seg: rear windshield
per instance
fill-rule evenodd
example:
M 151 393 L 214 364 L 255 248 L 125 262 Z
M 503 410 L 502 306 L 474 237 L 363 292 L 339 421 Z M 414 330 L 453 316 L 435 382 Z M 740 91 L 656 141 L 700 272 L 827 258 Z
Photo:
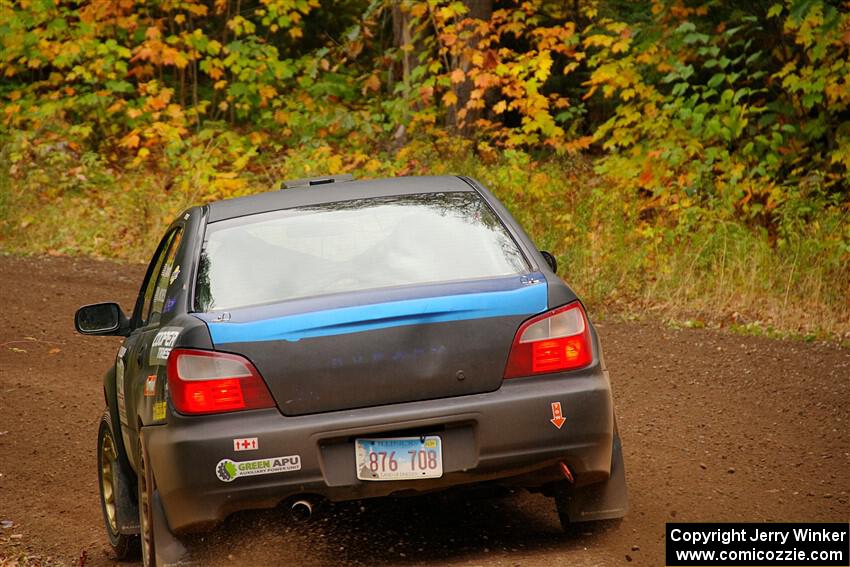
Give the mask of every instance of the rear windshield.
M 501 222 L 478 194 L 471 192 L 451 192 L 355 200 L 263 213 L 212 223 L 208 226 L 200 263 L 195 297 L 196 311 L 222 310 L 319 295 L 400 286 L 502 276 L 525 272 L 528 268 L 523 256 Z

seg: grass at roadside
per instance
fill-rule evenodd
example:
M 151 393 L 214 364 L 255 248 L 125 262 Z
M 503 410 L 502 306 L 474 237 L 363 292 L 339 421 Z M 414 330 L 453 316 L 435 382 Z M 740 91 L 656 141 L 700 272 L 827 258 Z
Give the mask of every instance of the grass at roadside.
M 747 333 L 850 339 L 850 219 L 839 211 L 819 216 L 816 222 L 800 223 L 784 234 L 772 235 L 706 209 L 691 208 L 672 219 L 662 219 L 641 200 L 607 183 L 584 157 L 538 159 L 523 152 L 472 152 L 460 145 L 444 144 L 412 145 L 373 156 L 353 155 L 325 147 L 291 150 L 278 156 L 258 156 L 242 169 L 222 171 L 202 155 L 179 169 L 154 171 L 131 169 L 117 170 L 93 154 L 77 155 L 67 148 L 56 148 L 47 155 L 31 155 L 0 168 L 0 249 L 11 253 L 87 255 L 145 262 L 168 222 L 187 206 L 209 200 L 270 190 L 283 179 L 346 171 L 358 178 L 416 174 L 467 174 L 489 186 L 529 232 L 537 244 L 558 256 L 560 274 L 573 286 L 596 316 L 650 317 L 692 327 L 725 326 Z M 10 163 L 7 157 L 0 148 L 0 163 Z

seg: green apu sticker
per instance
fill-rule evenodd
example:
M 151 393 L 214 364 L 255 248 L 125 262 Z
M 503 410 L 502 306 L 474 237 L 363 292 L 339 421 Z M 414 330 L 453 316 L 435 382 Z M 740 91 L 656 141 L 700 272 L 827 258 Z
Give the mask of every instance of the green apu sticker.
M 249 461 L 235 462 L 229 459 L 223 459 L 216 465 L 216 474 L 219 479 L 224 482 L 231 482 L 239 477 L 261 475 L 295 471 L 302 469 L 299 455 L 286 456 L 273 458 L 259 459 Z

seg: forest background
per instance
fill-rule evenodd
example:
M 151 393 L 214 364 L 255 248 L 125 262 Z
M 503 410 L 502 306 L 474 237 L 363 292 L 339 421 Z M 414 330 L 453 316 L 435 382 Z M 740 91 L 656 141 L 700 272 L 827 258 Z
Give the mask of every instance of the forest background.
M 146 261 L 166 225 L 182 208 L 207 201 L 276 189 L 283 179 L 350 172 L 359 178 L 428 174 L 467 174 L 487 184 L 529 231 L 539 246 L 557 255 L 560 273 L 599 316 L 656 317 L 683 326 L 727 326 L 740 331 L 850 341 L 850 2 L 799 0 L 685 2 L 681 0 L 424 0 L 0 0 L 0 252 L 75 255 Z

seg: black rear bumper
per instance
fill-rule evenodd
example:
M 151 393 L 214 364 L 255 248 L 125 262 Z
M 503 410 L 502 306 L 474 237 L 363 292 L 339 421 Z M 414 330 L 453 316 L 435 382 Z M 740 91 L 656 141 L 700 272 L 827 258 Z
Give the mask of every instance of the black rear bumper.
M 485 481 L 496 481 L 508 485 L 535 488 L 563 479 L 557 464 L 567 462 L 578 485 L 607 481 L 610 474 L 614 420 L 608 376 L 597 363 L 587 369 L 571 373 L 505 381 L 501 388 L 490 393 L 286 418 L 276 410 L 249 411 L 218 416 L 188 417 L 171 413 L 167 424 L 143 428 L 156 485 L 171 529 L 177 533 L 207 529 L 237 510 L 272 507 L 294 495 L 311 494 L 337 501 L 423 492 Z M 359 481 L 356 476 L 354 442 L 355 437 L 407 436 L 436 433 L 442 440 L 444 474 L 441 478 L 405 481 Z M 223 459 L 241 461 L 299 455 L 301 470 L 240 478 L 225 483 L 216 476 L 216 465 Z M 234 438 L 258 438 L 257 450 L 234 452 Z M 565 422 L 560 429 L 551 423 L 553 402 L 560 402 Z

